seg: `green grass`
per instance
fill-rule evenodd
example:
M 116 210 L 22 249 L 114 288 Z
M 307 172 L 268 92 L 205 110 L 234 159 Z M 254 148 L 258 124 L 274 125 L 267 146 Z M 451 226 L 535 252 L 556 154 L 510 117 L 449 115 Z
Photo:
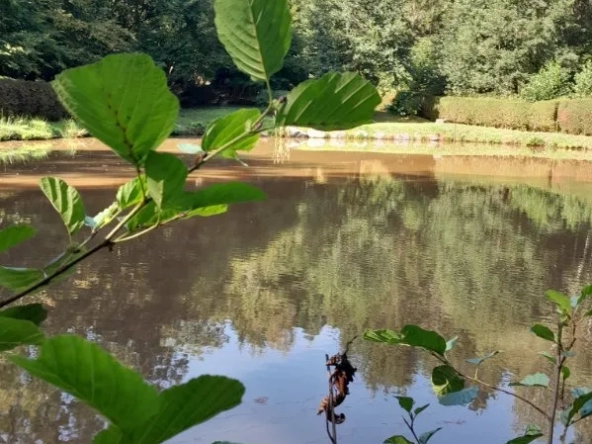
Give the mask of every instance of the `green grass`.
M 75 123 L 73 120 L 66 120 L 58 122 L 48 122 L 44 120 L 36 118 L 0 118 L 0 141 L 22 140 L 26 141 L 31 140 L 48 140 L 52 139 L 81 137 L 87 135 L 86 131 Z
M 6 166 L 17 163 L 21 163 L 32 160 L 37 160 L 46 158 L 51 151 L 51 144 L 43 145 L 38 144 L 33 146 L 21 146 L 17 148 L 10 148 L 6 149 L 0 148 L 0 165 Z
M 377 113 L 374 123 L 362 126 L 339 134 L 325 133 L 324 137 L 342 137 L 346 139 L 370 139 L 397 140 L 406 140 L 417 142 L 437 141 L 451 143 L 488 144 L 527 147 L 540 147 L 554 149 L 592 149 L 592 137 L 559 133 L 532 132 L 446 123 L 442 124 L 432 122 L 419 118 L 397 118 L 384 113 Z M 312 132 L 320 138 L 324 134 Z
M 407 140 L 418 142 L 438 140 L 442 142 L 504 145 L 516 147 L 542 147 L 550 149 L 592 149 L 592 137 L 557 133 L 531 132 L 446 123 L 439 124 L 418 118 L 398 118 L 384 112 L 376 112 L 374 123 L 341 133 L 340 137 L 347 139 L 366 139 L 379 138 L 387 140 Z M 73 120 L 53 123 L 37 119 L 1 119 L 0 121 L 0 141 L 13 140 L 40 140 L 77 137 L 88 135 Z M 226 106 L 228 107 L 210 107 L 181 110 L 172 135 L 183 137 L 198 137 L 202 135 L 207 125 L 216 119 L 240 109 L 240 107 Z M 316 137 L 336 136 L 334 134 L 315 132 Z M 307 129 L 300 132 L 306 133 Z

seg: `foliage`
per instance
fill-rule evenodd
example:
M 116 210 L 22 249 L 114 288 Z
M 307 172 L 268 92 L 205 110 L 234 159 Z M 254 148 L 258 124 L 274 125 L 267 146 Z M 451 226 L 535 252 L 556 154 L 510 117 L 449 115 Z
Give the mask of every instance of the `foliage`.
M 583 66 L 579 72 L 575 74 L 574 79 L 573 94 L 574 92 L 575 97 L 583 98 L 592 96 L 592 60 L 588 60 Z
M 429 404 L 418 407 L 414 409 L 415 402 L 412 398 L 399 396 L 397 397 L 400 407 L 408 414 L 408 419 L 404 417 L 404 422 L 416 441 L 416 444 L 428 444 L 434 435 L 442 429 L 441 427 L 428 432 L 426 432 L 418 436 L 418 434 L 415 429 L 415 421 L 419 415 L 429 407 Z M 401 435 L 396 435 L 389 438 L 384 441 L 385 444 L 414 444 L 413 442 Z
M 573 99 L 573 100 L 560 101 L 557 113 L 557 120 L 559 128 L 563 133 L 575 134 L 592 135 L 592 119 L 591 111 L 592 99 Z
M 171 133 L 179 110 L 178 100 L 168 89 L 165 75 L 147 54 L 129 53 L 108 56 L 97 62 L 62 72 L 52 84 L 61 102 L 74 118 L 133 168 L 137 176 L 119 188 L 113 203 L 94 217 L 87 214 L 79 191 L 59 178 L 47 177 L 41 179 L 40 188 L 61 218 L 68 235 L 68 245 L 63 253 L 40 269 L 0 267 L 0 286 L 16 293 L 0 303 L 0 308 L 12 304 L 43 287 L 71 275 L 78 263 L 100 250 L 117 246 L 175 221 L 216 215 L 226 212 L 229 204 L 256 201 L 264 199 L 264 193 L 255 187 L 240 183 L 224 183 L 188 190 L 188 177 L 215 156 L 237 158 L 237 152 L 252 149 L 262 131 L 264 118 L 277 116 L 272 125 L 295 124 L 312 127 L 348 128 L 357 123 L 369 121 L 378 97 L 376 89 L 357 75 L 332 73 L 321 79 L 309 81 L 289 94 L 285 103 L 270 102 L 263 115 L 259 110 L 240 110 L 211 122 L 206 129 L 201 148 L 183 147 L 195 155 L 194 163 L 189 167 L 175 155 L 156 151 Z M 32 360 L 13 353 L 8 358 L 19 367 L 88 404 L 109 421 L 109 427 L 94 438 L 95 444 L 118 443 L 159 444 L 187 429 L 239 404 L 245 390 L 240 382 L 219 376 L 203 376 L 159 393 L 136 372 L 125 367 L 97 345 L 75 335 L 61 335 L 45 338 L 37 326 L 46 316 L 37 306 L 12 307 L 0 312 L 0 352 L 22 345 L 39 346 Z M 264 1 L 244 2 L 239 9 L 227 0 L 216 0 L 218 34 L 239 67 L 254 79 L 264 81 L 271 99 L 271 75 L 281 69 L 290 40 L 290 16 L 286 3 Z M 7 250 L 31 239 L 35 233 L 31 226 L 20 224 L 0 230 L 0 249 Z M 95 240 L 108 226 L 109 232 L 99 241 Z M 242 38 L 239 45 L 232 36 L 235 31 Z
M 592 310 L 589 310 L 589 300 L 592 295 L 592 285 L 582 289 L 580 294 L 570 297 L 556 291 L 550 290 L 545 293 L 547 300 L 555 306 L 557 317 L 557 328 L 556 332 L 545 326 L 537 324 L 532 327 L 531 331 L 540 338 L 553 343 L 555 355 L 540 353 L 554 365 L 551 377 L 543 372 L 525 376 L 520 382 L 511 382 L 510 386 L 551 388 L 553 392 L 553 402 L 547 412 L 527 398 L 497 385 L 492 385 L 478 378 L 478 370 L 482 363 L 500 354 L 496 351 L 481 358 L 475 358 L 465 361 L 477 368 L 473 376 L 453 365 L 446 354 L 454 348 L 457 339 L 446 342 L 445 338 L 435 332 L 424 330 L 414 325 L 406 325 L 400 334 L 387 330 L 369 330 L 364 335 L 364 340 L 392 345 L 404 345 L 422 349 L 442 364 L 432 370 L 432 386 L 442 405 L 464 405 L 470 403 L 479 393 L 478 387 L 501 392 L 527 404 L 545 417 L 547 422 L 547 443 L 552 444 L 555 436 L 556 418 L 560 418 L 564 429 L 561 439 L 563 443 L 568 431 L 575 423 L 592 416 L 592 390 L 585 388 L 574 389 L 571 396 L 567 396 L 566 381 L 572 375 L 566 363 L 574 354 L 572 350 L 578 338 L 578 329 L 592 317 Z M 526 431 L 525 435 L 511 440 L 506 444 L 529 443 L 544 435 L 537 426 Z M 414 402 L 408 398 L 399 398 L 400 406 L 409 414 Z M 422 437 L 418 438 L 413 428 L 413 416 L 410 415 L 411 423 L 405 422 L 419 444 L 423 444 Z M 395 436 L 384 442 L 401 443 L 411 442 L 400 436 Z M 465 387 L 467 380 L 476 385 L 469 388 Z M 448 344 L 443 352 L 442 344 Z
M 556 127 L 556 118 L 558 102 L 554 101 L 545 101 L 533 103 L 522 100 L 487 98 L 439 97 L 427 100 L 423 109 L 424 116 L 434 120 L 438 118 L 453 122 L 474 125 L 536 131 L 554 131 Z
M 557 62 L 551 62 L 543 67 L 538 73 L 531 76 L 527 85 L 522 88 L 521 95 L 524 99 L 531 101 L 537 101 L 550 100 L 566 96 L 571 92 L 570 73 Z
M 55 93 L 51 87 L 47 82 L 40 81 L 36 82 L 22 80 L 6 79 L 0 79 L 0 115 L 4 117 L 25 116 L 34 117 L 39 116 L 51 121 L 56 121 L 66 118 L 67 114 L 57 98 Z

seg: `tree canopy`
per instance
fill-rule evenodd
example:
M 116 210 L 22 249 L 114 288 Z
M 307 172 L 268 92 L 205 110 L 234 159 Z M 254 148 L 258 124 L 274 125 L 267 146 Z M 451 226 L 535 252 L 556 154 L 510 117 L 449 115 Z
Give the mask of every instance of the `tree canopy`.
M 435 82 L 432 93 L 509 95 L 521 92 L 533 76 L 551 65 L 559 66 L 570 79 L 577 75 L 581 66 L 590 58 L 592 37 L 592 4 L 585 0 L 415 0 L 290 0 L 294 19 L 293 46 L 274 86 L 278 89 L 285 89 L 309 77 L 317 77 L 331 70 L 349 70 L 358 72 L 385 89 L 408 89 L 414 85 Z M 63 69 L 91 62 L 109 53 L 127 51 L 147 52 L 167 73 L 170 85 L 176 93 L 208 83 L 237 84 L 242 88 L 251 85 L 248 80 L 237 73 L 215 34 L 212 0 L 134 0 L 105 2 L 98 0 L 5 0 L 0 6 L 0 75 L 17 78 L 50 80 Z

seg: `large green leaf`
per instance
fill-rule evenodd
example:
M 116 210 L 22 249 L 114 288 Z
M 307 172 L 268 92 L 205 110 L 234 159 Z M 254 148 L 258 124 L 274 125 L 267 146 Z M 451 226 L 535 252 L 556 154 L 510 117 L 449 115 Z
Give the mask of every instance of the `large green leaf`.
M 53 83 L 56 93 L 68 111 L 95 137 L 110 147 L 122 158 L 136 165 L 142 165 L 148 153 L 160 145 L 170 134 L 174 127 L 179 107 L 177 98 L 168 90 L 165 73 L 157 67 L 149 56 L 144 54 L 116 54 L 107 56 L 98 62 L 62 72 Z
M 540 373 L 530 375 L 526 376 L 521 382 L 517 383 L 511 383 L 508 385 L 513 386 L 536 387 L 543 387 L 548 388 L 550 380 L 546 374 Z
M 448 406 L 466 405 L 473 401 L 477 397 L 478 393 L 478 387 L 469 387 L 458 391 L 454 391 L 440 397 L 438 402 L 443 405 Z
M 44 336 L 38 328 L 33 322 L 26 320 L 3 316 L 0 316 L 0 352 L 10 350 L 20 345 L 26 345 L 39 344 L 44 340 Z
M 570 298 L 563 294 L 554 290 L 548 290 L 545 294 L 548 300 L 554 303 L 557 307 L 560 312 L 567 315 L 571 313 L 572 309 L 571 305 Z
M 187 429 L 203 422 L 222 412 L 239 405 L 245 390 L 243 385 L 238 381 L 220 376 L 213 376 L 205 375 L 181 385 L 175 386 L 162 392 L 159 397 L 161 407 L 158 413 L 145 424 L 137 428 L 130 436 L 128 441 L 122 441 L 128 444 L 159 444 L 171 438 Z
M 397 435 L 389 438 L 384 441 L 384 444 L 414 444 L 402 435 Z
M 55 209 L 60 215 L 64 224 L 68 231 L 69 235 L 73 235 L 84 226 L 85 220 L 85 209 L 81 198 L 77 190 L 60 179 L 52 177 L 45 177 L 40 180 L 40 187 L 43 192 Z
M 350 129 L 372 121 L 374 110 L 381 100 L 376 88 L 369 82 L 358 75 L 353 73 L 329 73 L 317 80 L 308 80 L 302 83 L 289 93 L 277 116 L 277 124 L 281 126 L 294 126 L 307 127 L 324 130 Z
M 147 181 L 148 192 L 156 204 L 158 208 L 162 208 L 181 193 L 187 177 L 188 172 L 183 162 L 174 155 L 167 153 L 163 153 L 151 152 L 147 157 L 145 165 Z
M 555 342 L 555 335 L 553 331 L 547 327 L 540 324 L 536 324 L 531 327 L 531 331 L 540 338 L 541 338 L 548 341 Z
M 0 253 L 9 249 L 31 238 L 35 235 L 35 229 L 28 225 L 14 225 L 0 230 Z
M 451 393 L 458 392 L 464 389 L 465 382 L 456 372 L 451 366 L 443 365 L 434 368 L 432 372 L 431 381 L 434 392 L 440 397 Z
M 226 183 L 210 185 L 199 189 L 193 193 L 190 201 L 192 209 L 195 209 L 220 205 L 224 205 L 240 203 L 244 203 L 264 200 L 266 196 L 264 192 L 255 186 L 240 182 L 226 182 Z
M 36 303 L 26 305 L 14 306 L 0 311 L 0 317 L 4 317 L 29 321 L 33 323 L 38 326 L 47 318 L 47 310 L 40 304 Z
M 130 432 L 157 413 L 159 406 L 158 396 L 154 388 L 145 383 L 139 374 L 125 367 L 94 343 L 73 335 L 60 335 L 48 339 L 41 344 L 39 358 L 32 360 L 17 356 L 9 357 L 13 362 L 33 375 L 59 388 L 91 406 L 95 409 L 123 432 Z
M 494 357 L 501 352 L 497 351 L 494 351 L 494 352 L 488 354 L 480 358 L 477 358 L 467 359 L 466 362 L 474 365 L 478 366 L 484 362 L 485 361 L 490 359 Z
M 255 109 L 242 109 L 214 121 L 207 128 L 202 141 L 202 150 L 209 152 L 226 147 L 219 155 L 226 158 L 236 158 L 236 151 L 249 151 L 254 147 L 259 138 L 259 134 L 253 134 L 247 135 L 251 130 L 254 124 L 260 116 L 259 110 Z
M 429 351 L 442 355 L 446 352 L 447 344 L 446 340 L 436 332 L 423 329 L 415 325 L 407 325 L 402 329 L 401 333 L 397 333 L 391 330 L 375 330 L 367 331 L 364 335 L 364 339 L 368 341 L 384 343 L 391 345 L 403 345 L 422 348 Z
M 118 190 L 116 197 L 119 209 L 124 210 L 132 206 L 139 204 L 145 198 L 144 193 L 147 193 L 146 175 L 142 175 L 135 178 L 121 186 Z
M 44 274 L 41 270 L 33 269 L 4 267 L 0 266 L 0 286 L 15 291 L 23 290 L 29 287 L 44 278 Z
M 238 68 L 256 81 L 268 81 L 272 75 L 282 68 L 284 58 L 290 48 L 291 40 L 291 20 L 287 0 L 216 0 L 214 4 L 216 29 L 220 40 Z

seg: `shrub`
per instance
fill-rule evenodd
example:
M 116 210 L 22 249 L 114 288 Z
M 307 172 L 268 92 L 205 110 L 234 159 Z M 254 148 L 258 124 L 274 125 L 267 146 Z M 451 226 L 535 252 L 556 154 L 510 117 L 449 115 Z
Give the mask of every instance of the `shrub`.
M 522 130 L 545 131 L 554 131 L 556 127 L 556 116 L 558 101 L 545 101 L 533 103 L 522 100 L 500 99 L 486 97 L 480 98 L 454 97 L 445 97 L 439 98 L 431 97 L 424 101 L 421 111 L 422 116 L 431 120 L 442 119 L 456 123 Z
M 32 117 L 40 117 L 49 121 L 57 121 L 68 117 L 68 115 L 58 100 L 50 84 L 46 82 L 38 82 L 10 79 L 0 79 L 0 115 L 7 117 L 23 116 Z
M 389 112 L 398 116 L 415 116 L 421 111 L 423 100 L 423 95 L 420 93 L 412 91 L 398 91 L 391 104 L 386 108 Z
M 592 61 L 588 61 L 583 67 L 581 71 L 576 74 L 574 80 L 575 82 L 573 90 L 576 97 L 588 97 L 592 96 Z
M 592 135 L 592 99 L 574 99 L 570 100 L 560 101 L 557 114 L 557 122 L 560 130 L 565 133 L 574 134 Z
M 570 73 L 557 62 L 552 62 L 544 67 L 536 74 L 532 75 L 528 84 L 521 90 L 521 96 L 528 101 L 535 101 L 550 100 L 569 95 L 571 91 Z

